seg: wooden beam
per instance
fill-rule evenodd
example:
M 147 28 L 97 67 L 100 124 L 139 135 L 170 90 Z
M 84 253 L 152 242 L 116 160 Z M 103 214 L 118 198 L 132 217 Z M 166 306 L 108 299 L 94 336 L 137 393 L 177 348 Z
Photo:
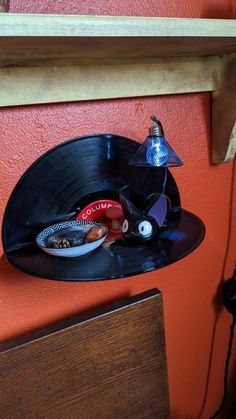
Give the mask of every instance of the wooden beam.
M 216 164 L 229 161 L 233 159 L 236 151 L 236 54 L 232 54 L 224 57 L 224 69 L 222 75 L 222 81 L 219 88 L 213 92 L 212 111 L 212 161 Z
M 235 36 L 235 23 L 233 19 L 206 19 L 145 17 L 107 16 L 64 15 L 30 14 L 17 14 L 12 13 L 7 16 L 0 16 L 0 36 L 26 37 L 37 36 L 78 37 L 141 37 L 145 36 L 150 37 L 182 37 L 186 38 L 191 37 L 197 38 L 202 37 L 218 38 Z
M 39 59 L 44 60 L 56 59 L 58 64 L 60 59 L 109 58 L 152 58 L 174 56 L 200 56 L 219 55 L 236 52 L 236 24 L 234 20 L 204 19 L 194 19 L 127 17 L 94 16 L 32 15 L 10 14 L 0 14 L 0 48 L 1 52 L 0 65 L 29 65 L 30 61 Z
M 29 104 L 92 100 L 127 97 L 150 96 L 180 93 L 188 93 L 218 90 L 221 76 L 221 67 L 222 61 L 220 57 L 188 57 L 184 58 L 159 59 L 152 62 L 141 60 L 137 62 L 109 64 L 77 65 L 71 65 L 23 67 L 12 67 L 0 69 L 0 89 L 1 93 L 0 106 L 11 106 Z

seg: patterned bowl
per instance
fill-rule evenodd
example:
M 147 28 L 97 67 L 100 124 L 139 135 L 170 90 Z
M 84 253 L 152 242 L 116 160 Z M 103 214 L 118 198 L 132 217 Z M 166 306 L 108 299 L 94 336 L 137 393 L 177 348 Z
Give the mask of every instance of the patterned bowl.
M 45 252 L 49 254 L 54 256 L 65 257 L 76 257 L 81 256 L 93 251 L 101 245 L 104 241 L 108 233 L 108 231 L 99 239 L 95 241 L 87 243 L 83 243 L 84 237 L 89 230 L 93 227 L 103 226 L 102 224 L 91 221 L 65 221 L 51 226 L 45 229 L 40 233 L 36 236 L 36 242 L 37 246 L 41 248 Z

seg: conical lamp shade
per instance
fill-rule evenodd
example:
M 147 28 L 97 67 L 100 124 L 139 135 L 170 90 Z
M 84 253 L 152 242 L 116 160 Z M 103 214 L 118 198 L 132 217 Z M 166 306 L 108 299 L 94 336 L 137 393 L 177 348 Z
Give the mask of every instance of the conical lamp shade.
M 137 152 L 133 155 L 129 161 L 129 165 L 137 166 L 156 167 L 161 167 L 182 166 L 183 163 L 167 141 L 163 136 L 148 136 L 143 144 L 138 148 Z

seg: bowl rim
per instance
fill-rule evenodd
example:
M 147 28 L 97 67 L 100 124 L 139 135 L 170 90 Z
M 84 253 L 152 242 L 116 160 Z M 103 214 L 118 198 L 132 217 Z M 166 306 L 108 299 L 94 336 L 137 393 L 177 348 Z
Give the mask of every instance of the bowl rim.
M 35 241 L 37 246 L 42 249 L 46 249 L 58 251 L 64 251 L 70 249 L 74 249 L 83 247 L 92 243 L 95 243 L 104 238 L 108 235 L 109 231 L 106 225 L 95 221 L 83 220 L 68 220 L 70 221 L 65 221 L 53 224 L 47 227 L 37 234 Z M 44 244 L 39 243 L 39 241 L 44 240 L 46 240 L 44 239 L 57 231 L 62 230 L 66 228 L 71 226 L 84 227 L 88 227 L 90 228 L 100 226 L 106 227 L 106 233 L 101 237 L 100 238 L 89 243 L 84 243 L 80 245 L 75 246 L 71 246 L 68 248 L 60 248 L 58 249 L 53 247 L 49 247 Z

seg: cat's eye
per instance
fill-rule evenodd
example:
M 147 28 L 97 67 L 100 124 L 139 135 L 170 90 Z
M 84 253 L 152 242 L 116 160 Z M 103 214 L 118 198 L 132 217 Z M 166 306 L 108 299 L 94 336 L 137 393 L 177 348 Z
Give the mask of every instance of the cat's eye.
M 139 231 L 139 233 L 143 236 L 150 236 L 152 232 L 152 226 L 150 222 L 148 221 L 142 221 L 139 225 L 138 227 Z
M 125 219 L 122 226 L 122 232 L 125 233 L 128 231 L 129 224 L 127 219 Z

